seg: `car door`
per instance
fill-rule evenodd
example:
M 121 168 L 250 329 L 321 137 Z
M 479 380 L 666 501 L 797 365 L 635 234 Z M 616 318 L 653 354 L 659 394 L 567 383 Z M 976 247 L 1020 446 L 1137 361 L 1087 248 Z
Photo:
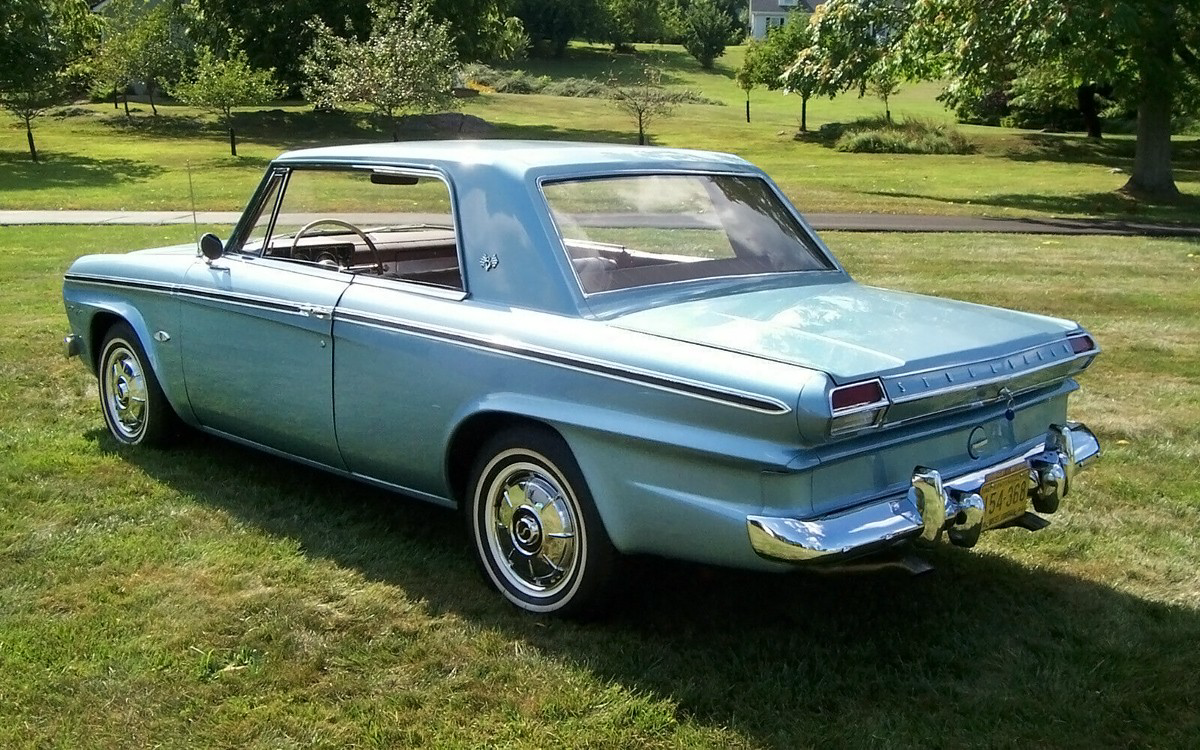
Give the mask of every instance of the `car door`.
M 322 464 L 343 468 L 334 430 L 332 394 L 332 311 L 349 281 L 344 275 L 268 259 L 230 256 L 208 264 L 198 261 L 186 274 L 185 289 L 181 290 L 183 366 L 188 397 L 197 420 L 204 426 Z
M 260 249 L 268 247 L 276 211 L 287 182 L 286 170 L 269 173 L 224 255 L 209 263 L 200 258 L 188 271 L 179 293 L 181 304 L 181 349 L 187 395 L 196 418 L 202 426 L 330 467 L 344 468 L 337 446 L 333 417 L 333 374 L 332 311 L 353 277 L 337 269 L 265 256 Z

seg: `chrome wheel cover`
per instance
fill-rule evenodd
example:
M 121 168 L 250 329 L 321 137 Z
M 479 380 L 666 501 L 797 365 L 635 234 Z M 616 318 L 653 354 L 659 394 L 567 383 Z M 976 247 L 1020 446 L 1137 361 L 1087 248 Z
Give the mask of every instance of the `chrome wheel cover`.
M 583 546 L 581 537 L 578 504 L 563 483 L 539 464 L 520 460 L 504 467 L 487 482 L 484 499 L 486 503 L 481 523 L 498 574 L 519 591 L 538 598 L 552 597 L 571 584 L 573 576 L 582 559 Z
M 102 396 L 108 421 L 114 432 L 122 439 L 132 442 L 140 438 L 146 427 L 148 388 L 142 365 L 134 352 L 125 342 L 117 340 L 108 349 L 102 367 Z

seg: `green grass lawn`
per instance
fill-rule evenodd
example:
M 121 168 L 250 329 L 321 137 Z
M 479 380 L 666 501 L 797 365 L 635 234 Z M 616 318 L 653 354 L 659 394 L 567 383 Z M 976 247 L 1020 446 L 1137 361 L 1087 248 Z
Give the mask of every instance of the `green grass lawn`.
M 191 227 L 1 227 L 0 376 L 0 747 L 192 748 L 389 747 L 1196 747 L 1200 740 L 1200 289 L 1200 243 L 1177 240 L 960 235 L 827 235 L 827 240 L 862 281 L 1078 318 L 1106 349 L 1074 398 L 1074 417 L 1090 423 L 1105 443 L 1105 455 L 1044 532 L 999 531 L 971 551 L 943 548 L 930 555 L 939 572 L 917 579 L 885 574 L 837 577 L 753 575 L 639 560 L 617 610 L 593 625 L 541 620 L 519 615 L 481 582 L 455 515 L 199 436 L 170 452 L 120 449 L 103 429 L 92 377 L 58 351 L 66 323 L 58 293 L 62 272 L 74 255 L 189 240 Z
M 796 97 L 760 90 L 753 92 L 752 123 L 745 123 L 743 93 L 731 78 L 745 51 L 735 46 L 707 72 L 678 47 L 644 46 L 638 56 L 617 55 L 594 45 L 574 45 L 566 61 L 526 61 L 520 64 L 532 73 L 554 76 L 627 77 L 645 60 L 662 66 L 667 85 L 695 90 L 725 106 L 688 104 L 650 129 L 656 144 L 733 151 L 764 167 L 803 210 L 1022 216 L 1087 215 L 1194 221 L 1200 214 L 1200 143 L 1193 137 L 1179 137 L 1175 147 L 1176 178 L 1188 198 L 1173 206 L 1145 206 L 1116 194 L 1132 164 L 1133 139 L 1119 134 L 1094 143 L 1078 135 L 1055 135 L 997 128 L 963 127 L 978 150 L 963 156 L 841 154 L 813 136 L 796 141 L 799 102 Z M 187 168 L 190 163 L 198 208 L 217 210 L 241 209 L 268 160 L 288 148 L 387 138 L 357 116 L 317 114 L 302 106 L 284 105 L 273 111 L 241 113 L 239 158 L 230 157 L 224 135 L 210 117 L 184 107 L 163 105 L 161 117 L 152 117 L 144 106 L 129 122 L 109 104 L 69 109 L 75 116 L 48 116 L 37 122 L 36 135 L 46 163 L 29 163 L 23 130 L 10 119 L 0 124 L 0 209 L 38 208 L 183 209 L 189 206 Z M 636 138 L 632 125 L 605 100 L 488 94 L 463 102 L 464 110 L 496 125 L 495 137 L 630 142 Z M 880 101 L 851 94 L 810 102 L 809 127 L 883 113 Z M 939 86 L 925 83 L 906 86 L 891 104 L 895 116 L 945 120 L 950 116 L 935 99 Z

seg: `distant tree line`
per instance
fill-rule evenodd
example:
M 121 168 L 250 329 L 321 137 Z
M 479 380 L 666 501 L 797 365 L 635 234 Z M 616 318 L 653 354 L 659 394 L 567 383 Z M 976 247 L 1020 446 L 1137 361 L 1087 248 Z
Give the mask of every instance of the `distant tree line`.
M 942 99 L 965 121 L 991 124 L 1042 125 L 1067 117 L 1078 117 L 1090 136 L 1101 138 L 1104 114 L 1136 119 L 1136 152 L 1132 174 L 1122 190 L 1138 197 L 1172 200 L 1178 193 L 1172 173 L 1171 134 L 1175 125 L 1200 114 L 1200 0 L 951 0 L 826 0 L 812 16 L 796 15 L 761 42 L 752 43 L 736 79 L 747 93 L 757 86 L 797 93 L 801 99 L 801 130 L 806 129 L 809 99 L 852 91 L 875 94 L 883 101 L 886 120 L 891 121 L 889 101 L 905 80 L 935 80 L 946 84 Z
M 47 108 L 81 93 L 108 96 L 129 115 L 128 93 L 134 89 L 145 95 L 154 115 L 163 93 L 216 113 L 229 135 L 231 153 L 236 155 L 235 108 L 261 104 L 278 97 L 302 94 L 322 108 L 357 103 L 368 105 L 393 137 L 403 114 L 453 107 L 453 80 L 462 62 L 518 58 L 528 54 L 560 56 L 572 38 L 584 38 L 628 51 L 635 42 L 680 42 L 706 69 L 745 33 L 742 0 L 346 0 L 336 3 L 314 0 L 112 0 L 92 11 L 88 0 L 0 0 L 0 105 L 24 124 L 32 160 L 39 159 L 32 124 Z

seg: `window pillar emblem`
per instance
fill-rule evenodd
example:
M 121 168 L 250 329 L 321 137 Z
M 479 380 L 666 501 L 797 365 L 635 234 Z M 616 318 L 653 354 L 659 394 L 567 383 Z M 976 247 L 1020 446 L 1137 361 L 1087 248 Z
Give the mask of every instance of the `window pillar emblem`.
M 499 257 L 495 254 L 484 254 L 479 261 L 481 267 L 486 271 L 490 271 L 496 268 L 499 263 Z

